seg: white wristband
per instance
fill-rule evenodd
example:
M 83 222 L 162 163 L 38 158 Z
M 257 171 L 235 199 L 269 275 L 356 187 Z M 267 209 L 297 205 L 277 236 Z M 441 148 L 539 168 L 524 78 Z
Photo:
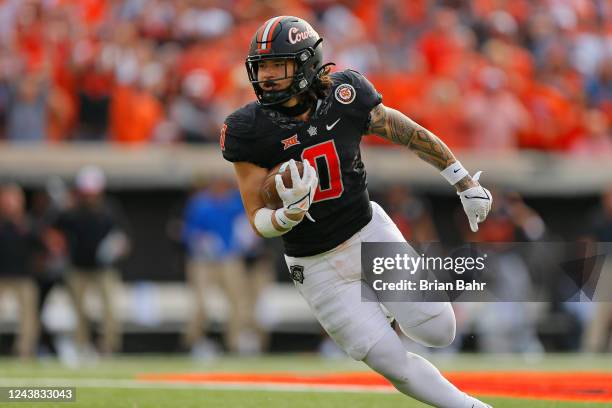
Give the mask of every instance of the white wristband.
M 260 208 L 256 213 L 254 219 L 254 225 L 256 229 L 263 237 L 268 238 L 277 237 L 283 235 L 284 232 L 277 230 L 274 226 L 272 222 L 272 217 L 275 211 L 267 208 Z
M 459 161 L 456 161 L 450 165 L 440 173 L 452 186 L 469 174 L 467 170 L 463 167 Z
M 257 230 L 263 237 L 268 238 L 277 237 L 282 235 L 289 231 L 293 227 L 299 223 L 299 221 L 295 221 L 288 218 L 285 216 L 283 208 L 277 210 L 273 210 L 266 208 L 261 208 L 256 213 L 254 219 L 254 225 Z M 278 225 L 286 229 L 283 231 L 278 230 L 274 225 L 272 221 L 272 217 L 275 217 Z
M 290 229 L 300 223 L 300 221 L 296 221 L 291 219 L 286 216 L 284 207 L 275 211 L 275 217 L 277 222 L 279 226 L 285 229 Z

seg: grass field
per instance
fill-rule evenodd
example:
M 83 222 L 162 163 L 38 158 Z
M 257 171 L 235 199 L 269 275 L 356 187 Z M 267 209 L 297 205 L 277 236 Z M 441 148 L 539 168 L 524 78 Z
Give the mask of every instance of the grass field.
M 385 387 L 369 389 L 356 387 L 349 387 L 341 391 L 334 387 L 288 383 L 226 381 L 228 376 L 274 378 L 291 374 L 298 379 L 331 378 L 346 376 L 372 378 L 363 364 L 349 360 L 325 360 L 313 355 L 284 355 L 255 358 L 223 358 L 209 362 L 195 362 L 186 358 L 157 356 L 121 357 L 88 364 L 76 369 L 67 368 L 53 360 L 26 363 L 11 359 L 0 359 L 0 386 L 75 386 L 77 395 L 75 403 L 0 403 L 0 406 L 17 407 L 33 406 L 38 408 L 55 407 L 165 407 L 282 408 L 305 408 L 348 407 L 352 408 L 381 407 L 408 408 L 425 406 Z M 594 376 L 612 374 L 612 356 L 550 355 L 543 359 L 526 359 L 519 356 L 502 356 L 462 355 L 449 357 L 441 355 L 430 359 L 452 378 L 461 378 L 461 373 L 474 374 L 485 371 L 493 380 L 495 372 L 503 372 L 500 376 L 518 377 L 545 372 L 554 375 L 589 373 Z M 612 407 L 612 401 L 598 403 L 481 396 L 496 407 L 593 407 L 597 408 Z M 208 382 L 197 379 L 218 376 L 217 381 Z M 556 384 L 543 384 L 535 384 L 545 388 Z M 524 386 L 527 393 L 530 386 L 528 380 Z M 594 389 L 586 391 L 596 393 L 603 390 Z M 146 380 L 158 377 L 157 381 Z

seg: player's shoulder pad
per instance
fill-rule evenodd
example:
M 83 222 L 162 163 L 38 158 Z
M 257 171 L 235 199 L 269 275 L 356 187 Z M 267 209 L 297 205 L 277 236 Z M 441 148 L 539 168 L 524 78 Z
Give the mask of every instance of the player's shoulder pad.
M 220 146 L 224 158 L 231 162 L 237 162 L 244 161 L 253 162 L 253 144 L 257 136 L 256 127 L 256 120 L 257 110 L 259 106 L 255 101 L 243 106 L 227 116 L 220 130 Z
M 375 106 L 382 102 L 382 95 L 376 89 L 372 83 L 362 74 L 354 70 L 346 69 L 347 70 L 335 72 L 331 75 L 333 83 L 333 96 L 337 102 L 347 105 L 354 105 L 359 108 L 363 108 L 368 112 Z
M 228 133 L 235 137 L 246 138 L 253 138 L 255 134 L 255 124 L 256 112 L 258 105 L 255 101 L 250 103 L 245 105 L 236 110 L 226 117 L 224 123 L 226 126 L 226 137 Z

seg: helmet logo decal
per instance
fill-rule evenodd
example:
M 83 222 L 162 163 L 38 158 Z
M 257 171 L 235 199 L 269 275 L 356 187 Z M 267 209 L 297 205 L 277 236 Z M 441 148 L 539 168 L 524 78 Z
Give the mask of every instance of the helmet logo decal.
M 343 104 L 349 104 L 353 102 L 356 96 L 356 92 L 353 86 L 349 84 L 342 84 L 337 87 L 334 93 L 336 100 Z
M 291 44 L 295 44 L 316 35 L 318 34 L 310 27 L 305 31 L 298 31 L 298 27 L 291 27 L 288 32 L 288 39 Z

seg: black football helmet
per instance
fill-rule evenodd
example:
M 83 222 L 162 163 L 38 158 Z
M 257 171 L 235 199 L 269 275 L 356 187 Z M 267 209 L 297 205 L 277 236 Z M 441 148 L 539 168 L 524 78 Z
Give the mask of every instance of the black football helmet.
M 268 106 L 280 104 L 305 91 L 311 86 L 322 66 L 322 39 L 309 23 L 302 19 L 291 16 L 277 16 L 266 21 L 256 32 L 251 42 L 249 53 L 245 63 L 249 78 L 259 102 L 264 106 Z M 273 79 L 280 80 L 292 78 L 292 83 L 288 88 L 278 91 L 268 92 L 263 90 L 260 85 L 263 81 L 258 81 L 258 62 L 268 59 L 280 59 L 293 60 L 295 64 L 295 71 L 292 76 L 288 75 L 286 62 L 285 66 L 285 77 Z

